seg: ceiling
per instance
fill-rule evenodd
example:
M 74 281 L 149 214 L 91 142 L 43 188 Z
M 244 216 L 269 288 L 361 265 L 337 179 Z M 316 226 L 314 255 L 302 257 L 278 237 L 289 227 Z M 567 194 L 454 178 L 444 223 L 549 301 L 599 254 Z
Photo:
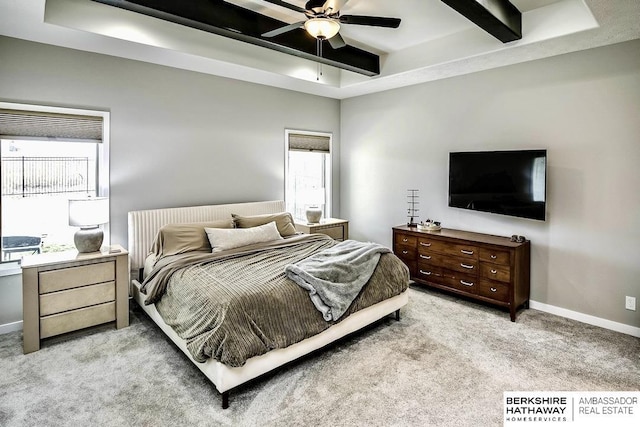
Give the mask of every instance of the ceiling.
M 340 32 L 349 45 L 380 55 L 381 71 L 379 76 L 369 77 L 323 64 L 320 80 L 316 62 L 218 35 L 88 0 L 0 0 L 0 35 L 137 60 L 340 99 L 376 92 L 625 41 L 640 38 L 640 0 L 510 0 L 522 13 L 523 39 L 504 44 L 481 29 L 439 0 L 350 0 L 341 10 L 342 14 L 385 16 L 402 18 L 399 29 L 342 25 Z M 260 0 L 228 0 L 234 4 L 288 23 L 301 21 L 300 13 Z M 288 0 L 291 4 L 304 7 L 305 0 Z

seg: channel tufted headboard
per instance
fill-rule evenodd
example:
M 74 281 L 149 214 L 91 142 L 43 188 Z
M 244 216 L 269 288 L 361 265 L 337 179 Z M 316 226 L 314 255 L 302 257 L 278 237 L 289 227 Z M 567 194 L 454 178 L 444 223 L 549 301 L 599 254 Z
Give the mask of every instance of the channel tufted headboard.
M 154 239 L 159 229 L 166 224 L 177 223 L 202 222 L 207 221 L 230 218 L 232 213 L 243 215 L 253 215 L 284 212 L 285 208 L 284 201 L 273 201 L 255 202 L 187 207 L 132 211 L 128 213 L 128 248 L 131 262 L 130 269 L 136 272 L 144 267 L 144 261 L 148 254 Z M 131 278 L 137 278 L 136 274 Z

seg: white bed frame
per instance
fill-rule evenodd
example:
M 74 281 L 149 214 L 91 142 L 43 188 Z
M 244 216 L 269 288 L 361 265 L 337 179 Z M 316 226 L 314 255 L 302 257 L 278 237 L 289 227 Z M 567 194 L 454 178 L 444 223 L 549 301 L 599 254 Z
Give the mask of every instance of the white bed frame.
M 229 367 L 213 359 L 204 363 L 196 362 L 187 350 L 186 342 L 178 336 L 172 328 L 165 323 L 154 305 L 144 305 L 145 295 L 140 292 L 139 275 L 154 238 L 160 227 L 170 223 L 198 222 L 229 218 L 232 214 L 249 215 L 284 212 L 284 201 L 259 202 L 136 211 L 128 213 L 128 243 L 133 281 L 132 292 L 133 297 L 147 314 L 204 374 L 222 395 L 222 406 L 227 409 L 230 390 L 255 378 L 321 348 L 394 312 L 399 320 L 399 309 L 407 303 L 408 296 L 406 291 L 399 295 L 354 313 L 341 322 L 332 326 L 319 334 L 285 348 L 273 350 L 263 355 L 252 357 L 241 367 Z

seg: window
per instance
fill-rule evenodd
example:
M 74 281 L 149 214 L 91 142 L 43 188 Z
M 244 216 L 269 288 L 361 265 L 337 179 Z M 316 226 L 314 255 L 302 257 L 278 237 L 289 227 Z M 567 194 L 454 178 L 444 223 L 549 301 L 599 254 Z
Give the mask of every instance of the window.
M 0 222 L 0 233 L 2 237 L 2 262 L 17 260 L 26 254 L 74 249 L 73 236 L 77 228 L 68 226 L 68 199 L 73 198 L 108 196 L 108 154 L 106 133 L 108 113 L 61 108 L 0 103 L 0 172 L 2 195 Z M 108 230 L 105 230 L 105 243 L 108 244 Z
M 331 134 L 325 133 L 285 130 L 285 202 L 287 211 L 292 213 L 296 219 L 306 219 L 305 212 L 308 206 L 316 205 L 322 209 L 322 218 L 331 217 Z

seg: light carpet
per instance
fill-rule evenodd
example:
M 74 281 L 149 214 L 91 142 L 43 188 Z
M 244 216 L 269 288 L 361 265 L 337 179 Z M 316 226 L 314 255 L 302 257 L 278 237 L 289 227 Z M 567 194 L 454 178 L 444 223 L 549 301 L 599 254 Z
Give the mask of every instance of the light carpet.
M 520 312 L 516 323 L 511 323 L 507 312 L 436 292 L 411 287 L 409 301 L 398 323 L 391 317 L 319 353 L 231 393 L 229 410 L 221 410 L 220 396 L 211 384 L 140 310 L 132 310 L 130 327 L 118 330 L 108 325 L 45 341 L 40 351 L 23 356 L 20 332 L 0 335 L 0 426 L 314 426 L 502 426 L 503 391 L 577 391 L 640 390 L 640 339 L 529 309 Z

